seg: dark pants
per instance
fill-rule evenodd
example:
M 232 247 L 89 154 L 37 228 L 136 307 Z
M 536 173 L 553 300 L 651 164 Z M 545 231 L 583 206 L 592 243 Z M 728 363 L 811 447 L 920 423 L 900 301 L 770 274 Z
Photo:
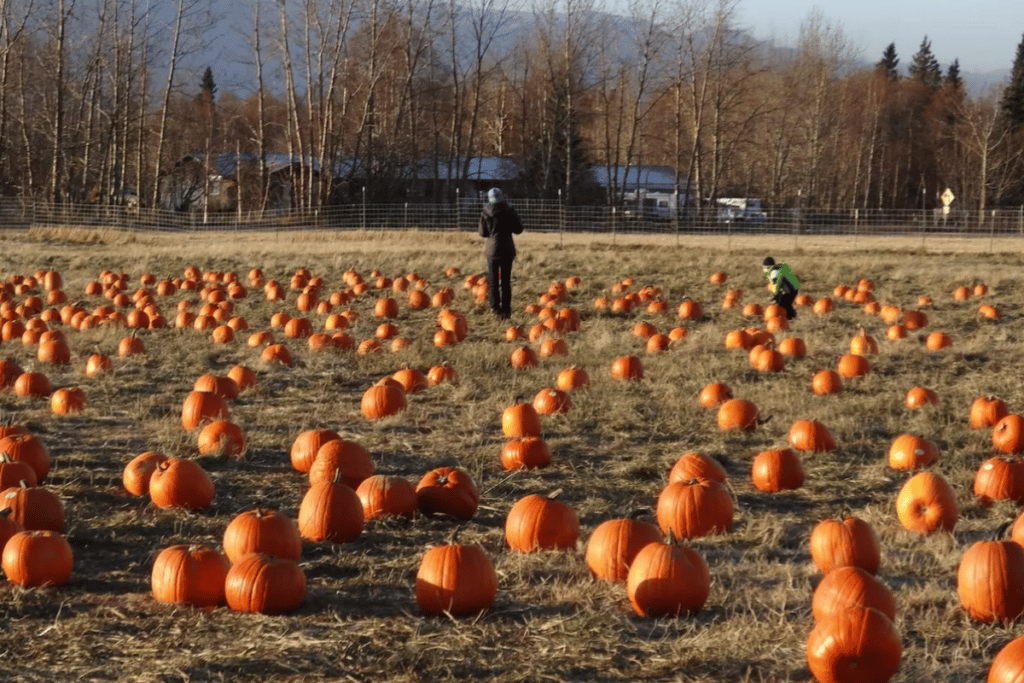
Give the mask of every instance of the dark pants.
M 488 259 L 489 295 L 489 306 L 494 313 L 503 318 L 509 318 L 511 314 L 511 274 L 513 259 L 509 258 Z
M 787 319 L 791 320 L 796 317 L 796 312 L 793 306 L 794 299 L 797 295 L 797 291 L 792 291 L 790 292 L 781 292 L 774 297 L 774 301 L 786 311 Z

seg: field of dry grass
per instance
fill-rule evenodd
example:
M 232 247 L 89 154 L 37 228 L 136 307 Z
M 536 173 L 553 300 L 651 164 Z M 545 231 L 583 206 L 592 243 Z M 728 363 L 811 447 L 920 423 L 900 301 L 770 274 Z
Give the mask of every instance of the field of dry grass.
M 580 311 L 581 329 L 566 336 L 568 356 L 543 359 L 535 369 L 512 370 L 505 327 L 474 302 L 462 280 L 483 269 L 481 241 L 464 234 L 304 234 L 165 236 L 55 231 L 0 236 L 0 278 L 57 269 L 71 301 L 90 309 L 108 301 L 82 293 L 102 270 L 180 278 L 186 267 L 245 275 L 253 266 L 285 285 L 299 267 L 325 279 L 324 293 L 344 289 L 344 270 L 397 276 L 416 271 L 436 288 L 451 285 L 470 326 L 465 342 L 445 349 L 431 345 L 437 310 L 402 311 L 394 324 L 414 343 L 406 351 L 363 356 L 351 351 L 310 351 L 302 340 L 284 340 L 296 361 L 292 367 L 262 365 L 243 333 L 230 345 L 213 345 L 208 334 L 172 328 L 142 332 L 147 354 L 120 360 L 115 352 L 125 329 L 66 330 L 73 358 L 70 366 L 41 366 L 33 348 L 15 340 L 0 343 L 0 356 L 46 373 L 55 387 L 79 384 L 87 396 L 87 410 L 73 417 L 52 415 L 48 402 L 0 394 L 0 421 L 25 425 L 45 443 L 55 463 L 48 482 L 64 502 L 75 565 L 65 587 L 23 590 L 0 580 L 0 680 L 157 682 L 254 681 L 811 681 L 803 648 L 813 624 L 809 601 L 820 574 L 809 556 L 808 535 L 815 522 L 846 508 L 872 524 L 883 546 L 879 577 L 896 595 L 903 656 L 897 681 L 975 681 L 983 678 L 993 655 L 1021 629 L 970 622 L 959 605 L 955 572 L 964 549 L 1018 514 L 1011 504 L 981 507 L 970 494 L 975 470 L 993 451 L 988 430 L 971 431 L 966 417 L 974 397 L 991 393 L 1024 411 L 1020 356 L 1024 291 L 1016 242 L 862 239 L 783 240 L 522 235 L 515 272 L 514 324 L 537 322 L 523 310 L 554 282 L 581 276 L 567 303 Z M 295 516 L 308 480 L 289 466 L 289 446 L 300 431 L 329 428 L 371 451 L 378 473 L 402 475 L 414 483 L 433 466 L 457 465 L 472 473 L 481 490 L 480 508 L 458 538 L 482 545 L 498 569 L 499 593 L 491 610 L 472 618 L 422 617 L 412 594 L 417 566 L 427 547 L 445 542 L 459 522 L 442 517 L 368 523 L 357 541 L 341 545 L 305 543 L 301 563 L 309 587 L 304 605 L 292 614 L 273 617 L 159 604 L 149 593 L 154 554 L 175 542 L 219 544 L 228 521 L 241 511 L 264 505 Z M 594 581 L 582 556 L 588 535 L 602 521 L 653 508 L 673 461 L 690 449 L 714 456 L 728 471 L 737 511 L 732 532 L 691 542 L 710 567 L 712 590 L 705 609 L 692 616 L 652 619 L 634 615 L 622 585 Z M 725 288 L 708 283 L 710 272 L 723 269 L 747 302 L 767 303 L 759 262 L 766 253 L 790 264 L 812 297 L 830 296 L 834 287 L 870 277 L 877 301 L 915 308 L 920 295 L 932 295 L 928 329 L 948 332 L 954 346 L 930 353 L 916 335 L 887 342 L 882 321 L 839 299 L 832 314 L 819 316 L 804 308 L 786 335 L 804 338 L 809 354 L 776 374 L 760 374 L 722 341 L 728 331 L 761 323 L 720 307 Z M 243 427 L 249 444 L 241 459 L 198 458 L 216 483 L 215 502 L 203 513 L 160 509 L 122 490 L 123 465 L 144 450 L 197 458 L 195 434 L 181 430 L 180 406 L 199 374 L 224 371 L 238 362 L 257 370 L 258 385 L 231 403 L 231 419 Z M 907 431 L 935 440 L 942 456 L 934 467 L 956 490 L 962 514 L 954 532 L 920 537 L 901 528 L 894 500 L 907 475 L 889 469 L 885 457 L 892 439 Z M 501 468 L 501 411 L 518 396 L 532 396 L 571 363 L 589 371 L 591 387 L 575 392 L 569 413 L 543 417 L 543 434 L 554 456 L 550 468 L 510 473 Z M 577 551 L 515 554 L 504 543 L 504 515 L 523 494 L 556 492 L 581 518 Z M 785 443 L 790 424 L 801 418 L 820 420 L 836 435 L 837 451 L 803 456 L 807 482 L 795 492 L 762 494 L 749 481 L 753 454 Z M 374 381 L 406 365 L 423 369 L 444 360 L 455 366 L 460 379 L 411 396 L 405 413 L 371 422 L 359 413 L 360 396 Z M 809 388 L 814 371 L 834 366 L 860 324 L 880 342 L 871 373 L 835 396 L 816 397 Z M 750 433 L 718 432 L 714 414 L 697 405 L 701 387 L 721 380 L 773 418 Z M 670 315 L 613 315 L 592 304 L 625 277 L 662 289 Z M 676 347 L 651 356 L 630 330 L 642 319 L 665 331 L 678 324 L 674 311 L 686 295 L 704 304 L 704 316 Z M 278 309 L 297 315 L 294 291 L 286 302 L 269 302 L 256 287 L 235 305 L 252 330 L 265 329 Z M 953 287 L 983 281 L 1003 317 L 988 323 L 976 314 L 981 299 L 953 302 Z M 348 332 L 356 342 L 374 335 L 373 290 L 350 304 L 361 316 Z M 637 384 L 614 381 L 608 371 L 614 357 L 640 355 L 646 376 Z M 903 407 L 906 392 L 916 384 L 935 389 L 942 402 L 914 412 Z M 115 371 L 95 380 L 83 376 L 84 359 L 96 350 L 113 356 Z M 160 302 L 170 320 L 181 298 L 197 296 L 185 291 Z M 445 278 L 448 265 L 461 268 L 461 276 Z

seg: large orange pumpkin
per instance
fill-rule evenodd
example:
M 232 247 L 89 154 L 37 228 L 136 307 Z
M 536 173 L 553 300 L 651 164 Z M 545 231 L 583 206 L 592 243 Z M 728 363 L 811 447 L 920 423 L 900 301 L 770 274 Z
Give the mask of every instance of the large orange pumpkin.
M 627 594 L 635 612 L 640 615 L 654 617 L 692 613 L 702 609 L 710 593 L 710 576 L 707 564 L 695 550 L 680 544 L 650 543 L 637 552 L 629 569 L 627 577 Z
M 389 378 L 385 378 L 366 390 L 362 397 L 360 407 L 364 416 L 369 419 L 379 419 L 394 415 L 405 410 L 407 406 L 405 391 L 397 381 L 387 382 Z
M 500 457 L 502 465 L 506 470 L 523 469 L 533 469 L 547 467 L 551 461 L 551 453 L 545 441 L 538 436 L 528 436 L 524 437 L 513 438 L 508 441 L 501 450 Z
M 754 458 L 751 469 L 751 478 L 754 485 L 758 490 L 766 492 L 775 492 L 800 488 L 804 480 L 804 472 L 799 456 L 790 448 L 783 449 L 773 449 L 760 452 Z
M 293 560 L 271 557 L 261 553 L 250 553 L 240 558 L 228 571 L 225 581 L 225 596 L 228 606 L 233 610 L 273 615 L 293 611 L 303 604 L 306 593 L 306 580 L 302 568 Z
M 612 363 L 611 370 L 611 375 L 613 379 L 640 381 L 643 377 L 643 365 L 639 358 L 633 355 L 626 355 L 618 358 Z
M 813 375 L 812 380 L 812 391 L 817 395 L 822 396 L 826 395 L 837 394 L 842 391 L 842 380 L 840 376 L 836 371 L 829 369 L 822 369 Z
M 230 564 L 220 552 L 203 544 L 169 546 L 160 551 L 154 562 L 151 574 L 151 585 L 154 598 L 160 602 L 189 604 L 199 607 L 215 607 L 225 602 L 225 582 Z
M 320 447 L 309 470 L 309 481 L 311 485 L 323 481 L 332 481 L 339 475 L 342 482 L 355 490 L 366 479 L 375 474 L 376 467 L 370 452 L 360 444 L 349 440 L 339 438 L 326 440 Z
M 452 543 L 432 548 L 426 552 L 421 560 L 416 576 L 415 595 L 417 604 L 424 614 L 432 616 L 447 614 L 458 616 L 477 613 L 490 607 L 497 594 L 497 576 L 492 562 L 484 550 L 478 546 Z
M 707 409 L 716 408 L 729 399 L 733 398 L 733 394 L 730 388 L 724 382 L 715 382 L 704 386 L 699 395 L 698 400 L 701 406 Z
M 1014 457 L 994 457 L 988 459 L 980 465 L 976 473 L 973 486 L 973 492 L 978 498 L 981 505 L 987 507 L 991 506 L 995 500 L 1009 500 L 1019 504 L 1024 503 L 1024 460 Z
M 814 678 L 823 683 L 837 683 L 851 681 L 874 681 L 881 682 L 889 680 L 898 668 L 902 657 L 902 646 L 899 635 L 890 619 L 879 611 L 871 608 L 852 607 L 827 620 L 818 622 L 809 635 L 806 647 L 808 665 Z
M 693 479 L 705 478 L 714 480 L 724 484 L 727 479 L 727 474 L 722 465 L 712 458 L 699 452 L 689 451 L 682 454 L 673 465 L 668 476 L 668 483 L 687 482 Z
M 205 509 L 211 504 L 215 494 L 214 484 L 203 468 L 192 460 L 171 458 L 159 463 L 149 480 L 149 494 L 153 503 L 158 507 L 164 508 Z
M 215 393 L 207 391 L 191 391 L 182 405 L 182 426 L 187 430 L 192 430 L 203 424 L 217 420 L 226 420 L 230 419 L 229 411 L 223 398 Z
M 587 542 L 585 557 L 588 567 L 597 578 L 608 581 L 623 582 L 628 578 L 629 569 L 637 553 L 648 544 L 662 541 L 662 533 L 655 525 L 640 520 L 623 518 L 604 521 L 595 528 Z
M 754 431 L 759 423 L 758 411 L 756 405 L 746 400 L 733 398 L 726 401 L 720 405 L 717 415 L 718 427 L 720 431 L 737 430 Z
M 301 557 L 302 541 L 295 521 L 286 515 L 271 509 L 258 508 L 237 514 L 229 523 L 225 529 L 221 546 L 232 564 L 248 553 L 257 552 L 297 561 Z
M 1008 408 L 1006 402 L 994 396 L 979 396 L 971 405 L 969 416 L 970 425 L 972 429 L 982 429 L 995 426 L 1000 420 L 1008 414 Z
M 677 538 L 694 538 L 712 534 L 725 533 L 731 530 L 733 521 L 733 503 L 728 491 L 721 483 L 708 479 L 695 479 L 688 482 L 671 483 L 664 487 L 658 497 L 656 514 L 659 526 L 665 534 L 671 533 Z
M 902 471 L 913 470 L 928 466 L 938 461 L 939 451 L 935 443 L 918 435 L 904 434 L 893 440 L 888 453 L 888 463 L 893 469 Z
M 857 566 L 843 566 L 828 572 L 817 586 L 812 597 L 812 613 L 816 621 L 821 622 L 834 617 L 849 607 L 865 607 L 877 609 L 891 619 L 895 619 L 896 609 L 896 601 L 891 591 L 871 573 Z
M 1007 454 L 1017 454 L 1024 453 L 1024 417 L 1013 412 L 1005 416 L 996 423 L 991 436 L 991 442 L 997 451 Z
M 320 481 L 311 485 L 301 501 L 298 514 L 298 527 L 300 535 L 304 538 L 315 542 L 330 541 L 334 543 L 347 543 L 353 541 L 361 535 L 364 527 L 363 507 L 359 497 L 351 487 L 341 481 L 339 473 L 334 480 Z
M 2 569 L 10 582 L 21 587 L 52 586 L 63 586 L 71 576 L 74 561 L 73 552 L 70 545 L 64 536 L 58 532 L 47 530 L 26 530 L 15 533 L 2 548 Z
M 579 520 L 573 508 L 564 502 L 537 494 L 530 494 L 516 501 L 508 513 L 505 523 L 505 537 L 510 547 L 517 551 L 527 553 L 543 550 L 562 550 L 575 549 L 580 529 Z
M 417 498 L 420 511 L 427 516 L 436 513 L 447 514 L 462 520 L 469 520 L 475 515 L 479 500 L 479 491 L 473 479 L 469 473 L 459 468 L 450 466 L 443 466 L 432 470 L 422 477 L 416 487 Z
M 946 479 L 940 475 L 929 471 L 922 471 L 909 479 L 900 490 L 897 499 L 897 514 L 903 526 L 909 530 L 925 535 L 940 531 L 952 531 L 959 517 L 959 509 L 952 489 Z
M 381 475 L 377 474 L 364 479 L 358 486 L 356 493 L 362 503 L 364 520 L 377 519 L 389 516 L 412 518 L 418 513 L 418 503 L 414 485 L 403 477 L 395 475 Z
M 1024 614 L 1024 548 L 1010 539 L 975 542 L 964 554 L 958 569 L 958 591 L 962 606 L 973 620 L 988 622 L 1005 622 L 1014 621 Z
M 1002 648 L 993 659 L 988 672 L 987 683 L 1020 683 L 1024 678 L 1024 636 L 1020 636 L 1011 641 Z
M 835 440 L 830 431 L 825 425 L 815 420 L 796 420 L 791 427 L 788 434 L 788 440 L 791 446 L 799 451 L 822 452 L 829 452 L 836 448 Z
M 514 405 L 507 407 L 502 413 L 502 431 L 505 436 L 512 438 L 531 436 L 540 436 L 541 426 L 539 415 L 531 403 L 517 401 Z
M 880 564 L 880 548 L 878 540 L 871 526 L 865 521 L 853 516 L 843 514 L 837 519 L 824 519 L 816 525 L 810 534 L 810 550 L 812 558 L 820 571 L 826 574 L 837 568 L 847 566 L 856 566 L 872 574 L 876 573 Z
M 301 432 L 293 441 L 290 452 L 290 461 L 293 468 L 300 472 L 308 473 L 322 445 L 331 440 L 340 439 L 340 435 L 335 431 L 328 429 L 312 429 Z

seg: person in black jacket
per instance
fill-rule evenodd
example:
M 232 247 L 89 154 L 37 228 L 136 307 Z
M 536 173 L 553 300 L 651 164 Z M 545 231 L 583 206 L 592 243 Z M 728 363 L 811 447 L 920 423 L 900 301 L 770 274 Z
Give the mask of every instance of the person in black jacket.
M 523 233 L 523 225 L 516 211 L 505 200 L 500 188 L 492 188 L 488 193 L 488 203 L 484 206 L 479 223 L 479 234 L 486 239 L 485 256 L 488 268 L 489 288 L 489 304 L 492 311 L 502 319 L 511 317 L 511 272 L 516 250 L 512 235 Z

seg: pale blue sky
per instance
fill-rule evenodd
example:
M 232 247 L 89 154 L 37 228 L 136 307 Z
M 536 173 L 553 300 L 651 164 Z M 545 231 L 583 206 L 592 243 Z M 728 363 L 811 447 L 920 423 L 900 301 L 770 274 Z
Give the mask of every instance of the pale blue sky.
M 741 0 L 737 17 L 739 24 L 750 31 L 754 37 L 764 39 L 774 35 L 782 45 L 793 45 L 801 24 L 817 6 L 825 20 L 834 27 L 839 28 L 865 61 L 876 63 L 889 43 L 895 42 L 901 69 L 906 69 L 927 34 L 933 53 L 944 71 L 957 58 L 962 72 L 1010 71 L 1018 45 L 1024 35 L 1024 2 L 1015 0 Z

